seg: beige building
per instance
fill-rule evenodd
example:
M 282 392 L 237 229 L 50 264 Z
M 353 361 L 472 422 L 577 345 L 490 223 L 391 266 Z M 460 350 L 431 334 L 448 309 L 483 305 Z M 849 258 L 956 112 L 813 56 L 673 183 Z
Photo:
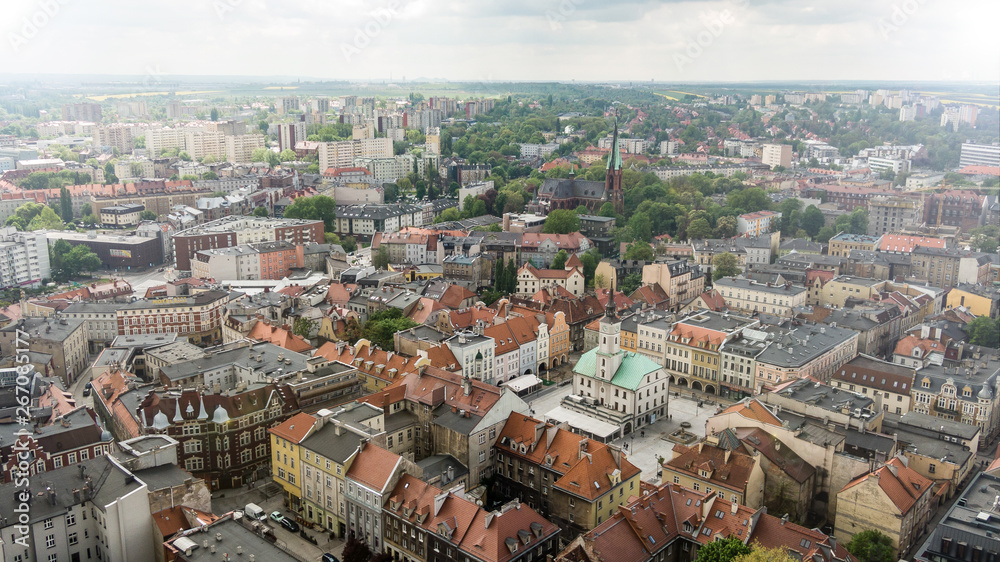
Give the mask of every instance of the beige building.
M 720 442 L 718 435 L 710 435 L 705 440 L 690 447 L 679 444 L 674 445 L 671 459 L 662 464 L 662 482 L 670 482 L 697 491 L 716 494 L 720 499 L 757 509 L 764 505 L 764 474 L 757 451 L 752 454 L 745 451 L 738 441 L 734 444 Z
M 585 282 L 582 270 L 577 267 L 571 267 L 563 270 L 543 269 L 536 268 L 529 261 L 519 270 L 517 280 L 517 295 L 529 297 L 544 288 L 560 287 L 573 296 L 577 297 L 583 295 L 585 288 Z
M 697 297 L 704 291 L 705 277 L 700 267 L 687 260 L 675 260 L 667 262 L 650 264 L 643 267 L 642 274 L 642 285 L 658 285 L 670 297 L 669 306 L 676 307 L 681 303 Z M 601 262 L 600 267 L 605 262 Z
M 265 142 L 265 136 L 258 134 L 247 134 L 243 135 L 226 136 L 224 142 L 225 157 L 227 161 L 232 162 L 248 163 L 252 160 L 251 156 L 254 150 L 266 147 Z
M 141 204 L 127 204 L 116 205 L 104 207 L 100 209 L 100 217 L 102 226 L 107 227 L 114 228 L 135 227 L 141 220 L 140 214 L 145 210 L 145 206 Z
M 722 278 L 714 282 L 714 288 L 722 295 L 730 309 L 746 313 L 759 312 L 785 317 L 794 317 L 794 308 L 805 305 L 808 292 L 806 288 L 792 285 L 788 283 L 777 285 L 769 283 L 759 283 L 750 279 L 738 278 Z
M 844 307 L 848 298 L 867 300 L 880 292 L 890 283 L 886 280 L 864 278 L 841 275 L 828 280 L 821 288 L 814 288 L 814 293 L 808 300 L 808 304 L 832 307 Z
M 838 494 L 835 537 L 846 545 L 854 535 L 864 530 L 875 529 L 892 538 L 895 557 L 903 556 L 925 532 L 930 516 L 933 493 L 932 482 L 907 466 L 907 462 L 898 458 L 894 458 L 884 465 L 851 481 Z
M 781 166 L 787 168 L 791 167 L 792 151 L 792 146 L 785 144 L 762 144 L 762 163 L 769 166 L 773 169 L 777 166 Z
M 864 355 L 859 355 L 833 372 L 831 385 L 852 392 L 857 392 L 873 398 L 881 396 L 883 411 L 901 415 L 910 411 L 914 373 L 913 369 Z
M 828 254 L 831 256 L 848 257 L 852 250 L 858 250 L 875 251 L 879 249 L 881 236 L 876 236 L 860 235 L 845 233 L 840 233 L 829 240 Z
M 69 318 L 57 314 L 44 318 L 26 317 L 0 330 L 0 351 L 5 356 L 22 355 L 25 348 L 32 352 L 52 355 L 53 375 L 61 379 L 67 389 L 87 368 L 87 355 L 88 351 L 87 334 L 83 319 Z

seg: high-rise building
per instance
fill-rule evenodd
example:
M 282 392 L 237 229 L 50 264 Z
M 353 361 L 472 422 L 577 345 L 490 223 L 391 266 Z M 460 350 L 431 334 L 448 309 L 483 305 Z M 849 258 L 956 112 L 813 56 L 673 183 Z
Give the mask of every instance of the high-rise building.
M 12 226 L 0 229 L 0 288 L 19 287 L 40 287 L 42 280 L 50 278 L 50 265 L 46 235 L 41 232 L 26 231 L 21 232 Z
M 868 202 L 869 218 L 867 235 L 872 236 L 880 236 L 887 233 L 899 232 L 903 227 L 915 226 L 923 223 L 924 213 L 923 201 L 917 198 L 891 197 L 872 197 Z
M 94 145 L 100 147 L 109 147 L 116 148 L 123 153 L 129 153 L 134 149 L 132 127 L 121 125 L 113 125 L 105 127 L 97 127 L 94 129 L 93 140 Z
M 792 151 L 792 146 L 784 144 L 764 144 L 762 147 L 762 163 L 769 166 L 773 169 L 777 166 L 781 166 L 788 169 L 791 165 Z
M 298 97 L 292 96 L 281 97 L 279 101 L 277 109 L 279 114 L 286 115 L 294 111 L 300 110 L 300 103 Z
M 289 150 L 293 150 L 297 142 L 306 141 L 306 127 L 304 122 L 297 121 L 290 123 L 280 123 L 278 126 L 278 139 L 280 151 Z
M 265 148 L 265 139 L 264 135 L 258 134 L 246 134 L 244 135 L 225 136 L 225 155 L 228 162 L 251 162 L 253 151 L 260 148 Z
M 75 104 L 64 104 L 62 107 L 62 120 L 67 121 L 83 121 L 100 122 L 102 118 L 102 114 L 101 105 L 97 103 L 77 103 Z

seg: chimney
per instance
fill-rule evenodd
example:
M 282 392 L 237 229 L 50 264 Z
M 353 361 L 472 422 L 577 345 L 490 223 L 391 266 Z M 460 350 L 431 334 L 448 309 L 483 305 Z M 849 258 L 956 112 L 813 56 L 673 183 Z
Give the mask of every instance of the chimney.
M 832 550 L 833 550 L 835 556 L 837 545 L 837 541 L 836 537 L 832 534 L 827 538 L 829 538 L 829 542 Z
M 467 376 L 463 378 L 463 383 L 464 395 L 467 396 L 471 394 L 472 384 L 471 379 Z
M 731 502 L 731 514 L 735 515 L 738 511 L 739 504 L 735 502 Z
M 781 519 L 781 525 L 783 525 L 788 522 L 789 518 L 789 514 L 787 513 L 785 513 Z

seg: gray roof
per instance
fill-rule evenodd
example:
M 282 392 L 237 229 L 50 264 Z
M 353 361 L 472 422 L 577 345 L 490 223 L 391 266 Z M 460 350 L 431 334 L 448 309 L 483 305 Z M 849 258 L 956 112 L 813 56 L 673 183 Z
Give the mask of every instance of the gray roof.
M 224 349 L 185 361 L 162 366 L 159 373 L 172 381 L 190 378 L 206 371 L 228 365 L 232 365 L 251 370 L 255 375 L 260 374 L 273 377 L 305 370 L 309 356 L 288 350 L 269 343 L 261 343 L 250 346 L 242 346 L 231 349 Z M 279 356 L 292 362 L 280 361 Z
M 434 411 L 434 423 L 441 426 L 449 429 L 459 434 L 469 435 L 482 419 L 483 416 L 479 416 L 469 413 L 468 417 L 462 416 L 461 412 L 452 412 L 451 407 L 446 403 L 437 407 Z
M 164 464 L 159 466 L 135 471 L 134 475 L 145 483 L 150 491 L 161 490 L 182 485 L 188 480 L 192 479 L 192 475 L 188 472 L 176 465 L 170 464 Z
M 805 323 L 790 330 L 782 330 L 776 339 L 757 359 L 760 362 L 781 367 L 801 367 L 836 346 L 852 338 L 858 338 L 858 332 L 847 328 L 834 327 Z
M 76 313 L 91 314 L 114 314 L 122 305 L 115 303 L 91 302 L 75 302 L 66 307 L 62 312 L 66 314 Z
M 220 299 L 229 298 L 230 292 L 219 290 L 210 290 L 190 296 L 169 297 L 164 299 L 157 299 L 150 301 L 142 299 L 118 307 L 125 310 L 150 309 L 160 309 L 170 307 L 184 307 L 199 306 L 211 303 Z
M 423 471 L 423 480 L 428 481 L 436 477 L 440 476 L 441 480 L 437 485 L 443 488 L 455 480 L 469 474 L 469 469 L 453 456 L 449 455 L 434 455 L 424 458 L 416 463 Z M 449 467 L 452 471 L 452 478 L 448 478 L 448 471 Z
M 778 248 L 781 250 L 795 250 L 801 252 L 813 252 L 817 253 L 822 252 L 823 244 L 800 238 L 795 238 L 782 241 Z
M 706 310 L 697 310 L 680 319 L 676 320 L 676 324 L 684 324 L 712 330 L 727 332 L 731 332 L 743 327 L 753 324 L 757 321 L 751 318 L 737 315 Z
M 935 394 L 940 393 L 942 385 L 950 381 L 956 386 L 957 390 L 956 396 L 958 400 L 978 403 L 978 394 L 985 387 L 992 393 L 997 387 L 997 380 L 1000 375 L 1000 351 L 994 349 L 975 346 L 967 346 L 966 354 L 982 353 L 980 359 L 976 360 L 969 358 L 964 359 L 960 365 L 929 365 L 918 370 L 914 379 L 914 389 Z M 963 396 L 963 389 L 967 386 L 971 388 L 972 392 L 970 397 Z M 925 378 L 929 380 L 929 386 L 925 388 L 922 385 Z
M 74 498 L 73 490 L 82 490 L 85 486 L 85 477 L 81 477 L 80 465 L 84 470 L 86 475 L 91 477 L 93 489 L 92 504 L 103 511 L 105 506 L 113 503 L 127 494 L 145 486 L 142 482 L 133 478 L 129 481 L 130 473 L 116 464 L 107 456 L 101 456 L 66 467 L 46 472 L 29 480 L 28 490 L 32 497 L 31 508 L 28 514 L 32 523 L 51 518 L 65 513 L 70 506 L 81 505 L 86 502 Z M 11 482 L 0 485 L 0 518 L 10 524 L 18 520 L 18 515 L 12 510 L 20 504 L 14 497 L 24 489 Z M 45 494 L 47 487 L 54 492 L 55 501 L 54 505 Z
M 112 347 L 138 347 L 147 348 L 164 346 L 175 342 L 178 336 L 178 333 L 167 333 L 163 334 L 144 334 L 122 335 L 116 336 L 112 343 Z
M 204 349 L 182 340 L 183 341 L 175 341 L 151 350 L 146 350 L 146 355 L 150 356 L 163 361 L 169 365 L 171 365 L 191 359 L 202 356 L 206 353 Z
M 222 560 L 222 552 L 230 551 L 230 560 L 248 560 L 251 555 L 258 561 L 277 562 L 298 562 L 299 558 L 281 549 L 273 543 L 257 534 L 229 515 L 211 524 L 205 533 L 193 530 L 169 541 L 181 552 L 181 558 L 187 562 L 215 561 Z M 217 533 L 222 535 L 222 545 L 228 545 L 214 553 L 202 546 L 202 541 L 207 540 L 211 545 L 215 545 Z M 193 545 L 191 556 L 184 554 L 182 545 Z M 234 553 L 236 545 L 242 547 L 242 555 L 238 556 Z M 239 519 L 250 521 L 245 516 Z
M 966 440 L 970 440 L 983 431 L 978 426 L 967 424 L 913 411 L 899 415 L 886 413 L 885 424 L 908 426 L 910 432 L 922 432 L 927 435 L 938 436 L 945 435 L 956 436 Z
M 954 543 L 963 542 L 967 544 L 967 552 L 972 552 L 974 548 L 979 547 L 985 552 L 993 552 L 1000 551 L 1000 517 L 993 509 L 996 496 L 1000 495 L 1000 477 L 982 472 L 973 477 L 959 498 L 953 504 L 929 535 L 925 543 L 915 551 L 923 558 L 934 559 L 933 553 L 940 553 L 943 536 L 951 539 L 950 548 L 957 548 Z
M 27 332 L 29 336 L 51 341 L 62 341 L 67 339 L 83 325 L 84 319 L 69 318 L 59 314 L 43 318 L 35 317 L 22 317 L 20 321 L 12 323 L 2 329 L 7 333 L 19 329 Z
M 359 449 L 361 441 L 364 437 L 349 430 L 341 429 L 339 436 L 334 423 L 328 423 L 301 442 L 301 446 L 335 462 L 343 464 L 349 458 Z
M 791 399 L 833 412 L 840 413 L 845 407 L 852 411 L 856 409 L 869 410 L 873 409 L 874 400 L 868 396 L 852 392 L 804 379 L 798 379 L 784 388 L 777 394 Z
M 384 220 L 390 218 L 415 213 L 422 212 L 421 207 L 416 205 L 400 203 L 395 203 L 391 204 L 337 205 L 336 210 L 337 218 Z

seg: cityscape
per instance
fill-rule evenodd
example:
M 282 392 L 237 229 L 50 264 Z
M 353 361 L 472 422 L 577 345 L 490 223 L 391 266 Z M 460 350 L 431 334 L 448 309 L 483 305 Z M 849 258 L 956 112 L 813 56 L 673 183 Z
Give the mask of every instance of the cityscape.
M 978 0 L 953 6 L 920 1 L 830 4 L 720 0 L 602 5 L 580 0 L 472 4 L 427 0 L 289 5 L 261 0 L 145 4 L 18 0 L 8 7 L 0 82 L 0 560 L 17 562 L 150 561 L 165 562 L 1000 562 L 1000 43 L 993 28 L 1000 7 Z

